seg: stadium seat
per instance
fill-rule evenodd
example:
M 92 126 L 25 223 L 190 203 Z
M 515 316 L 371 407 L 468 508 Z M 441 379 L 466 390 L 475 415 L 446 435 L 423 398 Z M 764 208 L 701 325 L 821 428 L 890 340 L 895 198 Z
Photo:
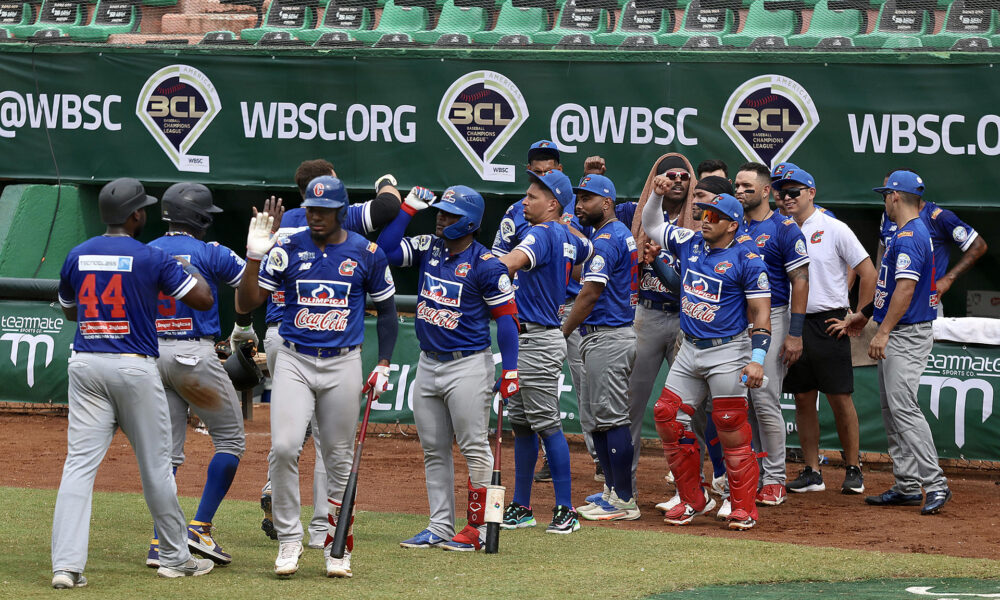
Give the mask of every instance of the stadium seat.
M 882 46 L 883 49 L 910 49 L 923 48 L 923 44 L 921 38 L 914 36 L 897 35 L 889 37 Z
M 486 12 L 482 7 L 474 6 L 457 6 L 454 0 L 447 0 L 443 7 L 436 27 L 429 31 L 419 31 L 411 34 L 412 39 L 418 42 L 432 44 L 436 42 L 445 34 L 461 34 L 468 35 L 482 31 L 488 25 Z
M 13 26 L 30 25 L 34 23 L 36 19 L 35 11 L 32 5 L 26 2 L 11 2 L 9 3 L 0 3 L 0 28 L 6 29 Z
M 214 31 L 206 33 L 200 41 L 198 45 L 240 46 L 246 46 L 249 42 L 237 38 L 233 32 L 226 30 Z
M 657 36 L 658 43 L 674 46 L 684 46 L 689 39 L 696 37 L 720 37 L 730 33 L 733 29 L 735 21 L 735 11 L 729 8 L 704 8 L 701 0 L 692 0 L 685 12 L 684 24 L 679 32 Z
M 767 36 L 788 36 L 797 33 L 797 17 L 794 11 L 788 9 L 770 10 L 765 7 L 765 0 L 756 0 L 750 8 L 743 29 L 740 33 L 722 36 L 722 43 L 738 47 L 746 47 L 758 37 Z
M 922 37 L 924 45 L 941 48 L 950 48 L 958 41 L 964 38 L 975 37 L 988 37 L 997 34 L 997 8 L 994 3 L 970 2 L 963 0 L 954 0 L 947 10 L 942 31 L 936 34 L 926 35 Z
M 719 37 L 712 35 L 701 35 L 691 37 L 686 40 L 681 47 L 681 49 L 686 50 L 722 49 L 723 46 Z
M 135 0 L 99 0 L 90 24 L 77 26 L 72 26 L 61 28 L 64 33 L 76 41 L 105 42 L 110 35 L 122 33 L 138 33 L 141 20 L 141 5 Z
M 605 8 L 598 6 L 591 0 L 567 0 L 562 8 L 556 25 L 553 29 L 532 34 L 532 38 L 536 43 L 560 44 L 563 38 L 577 34 L 600 34 L 607 31 L 608 21 L 608 12 Z
M 51 29 L 61 30 L 66 27 L 81 25 L 86 15 L 86 0 L 45 0 L 39 10 L 37 19 L 33 24 L 13 25 L 6 25 L 5 29 L 12 35 L 18 38 L 26 39 L 41 31 Z
M 403 33 L 392 33 L 390 34 L 385 34 L 374 43 L 372 47 L 375 48 L 401 48 L 412 47 L 418 45 L 412 39 L 409 34 Z
M 593 35 L 595 43 L 607 45 L 622 45 L 628 37 L 669 34 L 673 29 L 676 0 L 629 0 L 622 9 L 614 31 Z
M 493 46 L 501 48 L 515 48 L 522 47 L 526 48 L 532 46 L 533 42 L 529 36 L 521 34 L 512 34 L 508 35 L 505 35 L 498 40 Z
M 822 39 L 840 37 L 852 37 L 860 34 L 863 30 L 864 17 L 863 11 L 853 8 L 833 9 L 829 7 L 828 0 L 821 0 L 814 7 L 808 30 L 804 33 L 787 37 L 787 42 L 791 45 L 797 45 L 807 47 L 815 47 Z
M 272 0 L 262 25 L 258 27 L 243 29 L 240 33 L 241 38 L 253 43 L 260 41 L 267 33 L 288 33 L 290 38 L 296 38 L 301 30 L 306 30 L 314 28 L 316 20 L 316 0 Z M 280 36 L 270 36 L 272 41 L 284 39 Z
M 347 32 L 328 32 L 322 34 L 312 45 L 316 48 L 330 48 L 361 47 L 365 45 L 364 43 L 353 39 Z
M 865 35 L 857 35 L 852 37 L 856 46 L 872 48 L 882 48 L 890 38 L 896 36 L 923 36 L 933 29 L 933 16 L 928 14 L 928 3 L 924 0 L 886 0 L 880 10 L 877 24 L 873 33 Z
M 504 0 L 494 28 L 490 30 L 472 34 L 471 38 L 478 43 L 489 44 L 498 44 L 501 38 L 510 35 L 523 35 L 530 36 L 547 28 L 547 12 L 541 7 L 515 7 L 512 0 Z
M 979 37 L 969 37 L 957 40 L 954 45 L 950 48 L 952 51 L 973 52 L 995 51 L 1000 50 L 1000 48 L 995 48 L 987 38 Z
M 776 35 L 768 35 L 755 38 L 750 44 L 746 46 L 748 50 L 787 50 L 789 47 L 784 37 Z
M 604 46 L 595 46 L 593 39 L 590 35 L 578 33 L 566 36 L 558 41 L 554 48 L 557 49 L 604 49 L 608 47 Z
M 659 46 L 654 36 L 650 35 L 632 35 L 627 37 L 626 37 L 618 47 L 621 50 L 648 50 L 653 49 Z
M 294 37 L 290 31 L 268 31 L 262 35 L 254 45 L 272 47 L 276 46 L 283 47 L 298 47 L 307 46 L 308 44 Z
M 369 0 L 329 0 L 324 11 L 323 21 L 316 28 L 300 30 L 297 35 L 300 39 L 309 43 L 314 43 L 328 33 L 344 33 L 352 37 L 355 32 L 372 29 L 372 15 L 375 3 Z
M 406 39 L 410 39 L 408 35 L 418 31 L 426 31 L 429 21 L 427 8 L 420 6 L 397 6 L 394 0 L 386 0 L 378 25 L 375 29 L 358 31 L 351 34 L 355 39 L 365 42 L 378 42 L 388 34 L 408 34 Z M 386 43 L 397 43 L 386 40 Z M 378 47 L 388 47 L 383 45 Z
M 855 50 L 857 49 L 854 44 L 852 38 L 844 36 L 833 36 L 821 40 L 815 45 L 814 49 L 818 51 L 832 51 Z
M 481 46 L 472 41 L 468 35 L 463 34 L 447 33 L 449 34 L 444 34 L 433 43 L 433 47 L 454 48 L 463 48 Z

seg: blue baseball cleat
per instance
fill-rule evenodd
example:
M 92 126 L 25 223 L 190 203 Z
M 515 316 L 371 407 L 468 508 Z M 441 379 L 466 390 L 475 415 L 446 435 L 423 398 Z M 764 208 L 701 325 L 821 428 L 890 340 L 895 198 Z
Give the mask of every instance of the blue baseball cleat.
M 437 547 L 447 540 L 434 534 L 428 529 L 424 529 L 413 537 L 402 542 L 400 542 L 400 546 L 406 548 L 432 548 Z

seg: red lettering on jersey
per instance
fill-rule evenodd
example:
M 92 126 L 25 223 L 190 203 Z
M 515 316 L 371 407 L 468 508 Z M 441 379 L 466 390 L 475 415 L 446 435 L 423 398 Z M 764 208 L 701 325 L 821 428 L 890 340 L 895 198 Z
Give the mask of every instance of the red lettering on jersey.
M 276 291 L 271 293 L 271 300 L 276 304 L 283 305 L 285 301 L 284 291 Z
M 457 329 L 461 313 L 447 309 L 437 309 L 429 307 L 425 301 L 420 301 L 417 306 L 417 318 L 425 321 L 432 325 L 451 330 Z
M 306 308 L 302 308 L 296 313 L 294 321 L 294 326 L 301 329 L 306 329 L 314 331 L 345 331 L 348 324 L 348 320 L 351 310 L 346 308 L 342 310 L 338 309 L 331 310 L 324 313 L 312 313 Z
M 124 309 L 125 300 L 122 288 L 121 274 L 113 274 L 99 297 L 100 303 L 112 307 L 110 317 L 118 319 L 128 318 Z M 84 317 L 93 319 L 99 315 L 96 291 L 96 275 L 92 273 L 85 277 L 79 292 L 80 302 L 85 308 Z
M 156 331 L 162 333 L 193 331 L 193 322 L 191 318 L 182 318 L 178 319 L 156 319 Z
M 692 318 L 707 323 L 714 321 L 719 306 L 710 304 L 706 302 L 692 302 L 686 297 L 682 297 L 682 312 Z
M 86 335 L 126 335 L 130 333 L 130 323 L 127 321 L 84 321 L 79 324 L 81 334 Z
M 666 293 L 667 291 L 665 287 L 656 275 L 644 271 L 640 285 L 640 290 L 650 291 L 662 293 Z

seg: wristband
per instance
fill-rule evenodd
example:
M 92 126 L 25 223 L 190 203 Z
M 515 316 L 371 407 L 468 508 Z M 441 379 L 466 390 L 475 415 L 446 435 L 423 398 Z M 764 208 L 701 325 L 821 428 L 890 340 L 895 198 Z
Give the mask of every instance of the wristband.
M 200 271 L 190 263 L 181 266 L 184 272 L 195 276 L 200 275 Z
M 788 335 L 796 337 L 801 337 L 803 333 L 805 314 L 803 313 L 792 313 L 791 316 Z
M 762 367 L 766 356 L 766 350 L 761 348 L 754 348 L 752 352 L 751 361 L 760 364 Z
M 262 261 L 266 253 L 261 253 L 250 251 L 248 248 L 247 253 L 247 260 Z
M 872 318 L 874 310 L 874 302 L 871 302 L 859 311 L 868 319 Z
M 410 206 L 410 205 L 403 202 L 400 208 L 404 212 L 411 216 L 411 217 L 416 215 L 419 210 L 414 207 Z
M 252 316 L 250 313 L 244 314 L 236 312 L 235 315 L 235 324 L 241 327 L 248 327 L 252 325 Z

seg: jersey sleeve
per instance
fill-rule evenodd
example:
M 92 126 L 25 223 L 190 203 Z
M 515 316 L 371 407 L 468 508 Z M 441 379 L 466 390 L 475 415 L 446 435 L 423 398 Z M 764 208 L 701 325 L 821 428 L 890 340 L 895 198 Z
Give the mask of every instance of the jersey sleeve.
M 197 280 L 191 275 L 184 271 L 177 259 L 156 248 L 148 246 L 151 258 L 158 273 L 158 287 L 164 293 L 177 299 L 181 298 L 197 285 Z
M 757 254 L 745 253 L 743 256 L 742 285 L 746 299 L 763 298 L 770 298 L 770 287 L 765 264 L 763 258 Z
M 798 268 L 805 266 L 809 264 L 809 258 L 805 238 L 798 225 L 793 222 L 791 224 L 781 224 L 782 231 L 781 248 L 783 263 L 784 261 L 785 271 L 789 273 Z
M 365 290 L 371 297 L 374 302 L 380 302 L 392 297 L 395 293 L 395 287 L 388 261 L 383 250 L 376 246 L 369 263 L 369 268 L 365 280 Z
M 637 207 L 637 203 L 633 201 L 627 202 L 620 202 L 615 205 L 615 212 L 616 218 L 626 226 L 630 231 L 632 228 L 635 212 Z
M 615 263 L 618 256 L 618 252 L 609 238 L 601 239 L 600 236 L 592 242 L 593 250 L 590 260 L 584 264 L 581 282 L 596 282 L 606 286 L 609 281 L 609 273 Z
M 344 229 L 364 235 L 371 233 L 374 229 L 371 219 L 371 200 L 358 204 L 350 204 L 347 209 L 347 213 L 345 221 L 342 225 Z
M 505 304 L 514 300 L 514 292 L 507 268 L 497 257 L 490 257 L 480 262 L 477 267 L 477 281 L 484 300 L 488 306 L 493 307 Z
M 271 292 L 281 290 L 289 260 L 287 251 L 285 247 L 279 244 L 272 248 L 261 262 L 258 278 L 258 282 L 260 287 Z
M 953 211 L 946 209 L 942 209 L 941 213 L 935 221 L 935 227 L 939 230 L 941 237 L 946 237 L 954 242 L 960 249 L 963 252 L 967 251 L 978 235 L 977 231 L 961 220 Z
M 536 225 L 529 229 L 523 239 L 514 249 L 521 251 L 528 257 L 529 263 L 525 270 L 530 270 L 540 265 L 546 264 L 551 254 L 553 239 L 553 230 L 546 226 Z
M 667 223 L 666 222 L 663 232 L 662 239 L 654 241 L 675 256 L 679 256 L 680 250 L 684 245 L 689 243 L 694 237 L 696 233 L 691 230 Z
M 573 241 L 572 243 L 576 246 L 576 259 L 574 262 L 575 265 L 582 265 L 592 257 L 594 249 L 592 244 L 589 239 L 583 238 L 570 233 L 569 236 Z
M 836 236 L 839 254 L 847 262 L 850 268 L 854 268 L 864 260 L 869 257 L 868 253 L 863 246 L 854 233 L 847 225 L 840 221 L 830 220 L 830 223 L 837 223 L 840 230 Z
M 71 308 L 76 306 L 76 293 L 71 281 L 71 277 L 73 265 L 77 260 L 76 252 L 71 252 L 67 257 L 60 271 L 60 278 L 58 292 L 58 299 L 61 306 L 65 308 Z
M 428 251 L 433 243 L 434 238 L 430 235 L 419 235 L 421 236 L 404 237 L 400 242 L 400 247 L 403 257 L 400 266 L 408 267 L 420 262 L 424 253 Z
M 920 280 L 920 275 L 925 263 L 930 255 L 928 247 L 927 252 L 922 252 L 913 236 L 909 235 L 903 237 L 897 236 L 892 245 L 893 249 L 895 270 L 894 279 L 910 279 L 916 281 Z
M 891 225 L 886 212 L 883 210 L 880 221 L 880 229 L 879 244 L 884 250 L 888 245 L 888 240 L 892 234 L 888 231 Z
M 500 256 L 506 255 L 518 245 L 521 240 L 517 230 L 518 229 L 516 217 L 514 213 L 518 206 L 516 202 L 505 212 L 498 229 L 493 244 L 492 251 L 495 255 Z
M 224 282 L 231 287 L 237 287 L 244 273 L 246 262 L 233 251 L 225 246 L 215 245 L 213 247 L 214 270 L 215 280 Z

